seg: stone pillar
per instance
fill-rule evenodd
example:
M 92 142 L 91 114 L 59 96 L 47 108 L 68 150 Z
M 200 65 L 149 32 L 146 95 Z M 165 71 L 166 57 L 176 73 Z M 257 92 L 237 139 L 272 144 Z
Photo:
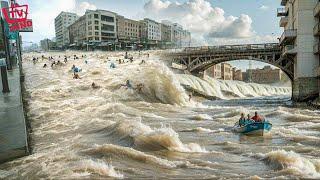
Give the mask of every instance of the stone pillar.
M 318 79 L 315 77 L 302 77 L 294 80 L 292 84 L 292 100 L 298 102 L 305 102 L 307 101 L 312 100 L 319 96 L 319 94 Z

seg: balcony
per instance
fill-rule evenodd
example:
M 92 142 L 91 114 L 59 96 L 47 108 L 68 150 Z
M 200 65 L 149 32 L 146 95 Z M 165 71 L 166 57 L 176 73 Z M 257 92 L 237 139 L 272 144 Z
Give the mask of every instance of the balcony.
M 320 25 L 318 22 L 314 27 L 313 29 L 314 35 L 315 36 L 320 36 Z
M 286 5 L 288 1 L 289 0 L 281 0 L 281 4 L 282 6 L 286 6 Z
M 319 43 L 316 43 L 313 48 L 313 50 L 314 54 L 318 55 L 320 52 L 320 48 Z
M 277 17 L 289 16 L 288 15 L 288 10 L 285 9 L 287 8 L 278 8 L 277 11 Z
M 281 17 L 279 25 L 281 26 L 279 27 L 285 27 L 287 25 L 288 21 L 288 17 Z
M 292 41 L 296 39 L 297 35 L 297 30 L 295 29 L 289 29 L 285 30 L 280 38 L 280 45 L 282 45 Z
M 320 1 L 319 1 L 314 9 L 314 17 L 319 17 L 320 13 Z

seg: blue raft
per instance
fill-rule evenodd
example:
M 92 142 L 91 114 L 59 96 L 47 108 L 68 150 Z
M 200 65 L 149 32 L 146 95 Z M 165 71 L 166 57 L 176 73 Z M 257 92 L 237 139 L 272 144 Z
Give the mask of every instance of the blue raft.
M 242 126 L 241 126 L 237 123 L 233 128 L 232 130 L 237 133 L 241 133 L 246 135 L 250 135 L 263 136 L 264 134 L 268 134 L 271 130 L 272 128 L 272 124 L 270 122 L 266 121 L 262 122 L 253 122 L 247 123 Z

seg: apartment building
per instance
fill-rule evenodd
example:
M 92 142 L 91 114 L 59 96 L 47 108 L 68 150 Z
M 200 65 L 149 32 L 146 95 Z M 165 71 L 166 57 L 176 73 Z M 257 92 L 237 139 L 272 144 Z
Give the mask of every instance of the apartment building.
M 232 67 L 230 64 L 226 63 L 221 63 L 221 79 L 226 80 L 233 80 L 233 76 Z
M 83 46 L 88 44 L 97 43 L 107 42 L 114 42 L 117 38 L 117 33 L 116 14 L 112 12 L 103 10 L 87 10 L 85 14 L 76 21 L 68 28 L 69 32 L 70 42 L 71 46 Z
M 122 16 L 117 15 L 117 33 L 119 41 L 121 41 L 123 40 L 128 42 L 133 41 L 137 41 L 140 37 L 140 22 L 138 21 L 133 20 L 125 18 L 126 17 Z
M 221 79 L 222 77 L 221 68 L 221 64 L 216 64 L 218 65 L 214 65 L 209 68 L 205 71 L 205 75 L 207 75 L 213 78 L 217 79 Z
M 116 17 L 116 13 L 104 10 L 87 10 L 84 16 L 86 16 L 87 40 L 90 42 L 102 42 L 115 41 L 117 38 L 117 28 Z
M 70 46 L 80 46 L 86 43 L 87 43 L 88 39 L 87 34 L 87 28 L 86 23 L 87 25 L 86 16 L 82 16 L 77 20 L 74 23 L 68 27 L 70 42 Z
M 67 12 L 61 12 L 55 19 L 55 30 L 56 40 L 57 46 L 61 48 L 68 45 L 70 42 L 69 37 L 68 26 L 69 26 L 73 23 L 79 18 L 77 15 L 78 14 Z
M 233 76 L 233 80 L 239 81 L 243 81 L 243 75 L 241 70 L 240 69 L 236 69 L 235 66 L 233 69 L 232 67 Z
M 283 7 L 278 9 L 277 16 L 281 17 L 279 25 L 283 27 L 284 31 L 279 40 L 279 42 L 282 48 L 282 57 L 293 61 L 294 63 L 293 97 L 299 97 L 308 96 L 318 91 L 317 76 L 319 76 L 319 52 L 320 54 L 319 41 L 320 32 L 319 23 L 320 9 L 319 0 L 281 0 L 281 4 Z M 302 88 L 307 87 L 309 88 Z
M 146 18 L 144 20 L 140 21 L 141 25 L 141 33 L 142 39 L 149 41 L 155 41 L 153 42 L 160 41 L 161 41 L 161 24 L 153 20 Z
M 135 47 L 144 48 L 157 48 L 161 47 L 163 48 L 177 46 L 182 47 L 190 45 L 191 37 L 191 33 L 183 29 L 181 25 L 169 22 L 163 23 L 159 23 L 153 20 L 146 18 L 139 21 L 129 19 L 110 11 L 102 10 L 87 10 L 86 13 L 68 27 L 65 33 L 69 38 L 69 46 L 76 46 L 81 49 L 85 46 L 92 46 L 93 48 L 107 46 L 109 50 L 114 49 L 108 46 L 124 48 L 137 48 Z

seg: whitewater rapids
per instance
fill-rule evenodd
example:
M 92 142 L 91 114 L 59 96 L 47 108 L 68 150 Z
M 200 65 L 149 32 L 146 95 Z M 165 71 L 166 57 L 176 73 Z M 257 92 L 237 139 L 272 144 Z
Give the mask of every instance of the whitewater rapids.
M 40 54 L 32 53 L 24 55 L 23 69 L 25 74 L 26 100 L 28 104 L 26 111 L 32 130 L 31 137 L 32 155 L 0 165 L 0 179 L 103 179 L 107 178 L 154 179 L 177 179 L 224 178 L 228 179 L 261 178 L 320 178 L 320 143 L 320 112 L 291 107 L 290 102 L 291 88 L 246 83 L 235 81 L 223 81 L 210 78 L 201 79 L 193 76 L 173 73 L 158 56 L 162 52 L 154 51 L 140 53 L 136 52 L 129 52 L 129 56 L 134 56 L 134 61 L 119 64 L 119 59 L 123 59 L 125 52 L 69 52 L 44 54 L 62 62 L 65 55 L 70 57 L 67 63 L 51 67 L 51 63 L 47 58 L 42 59 Z M 274 127 L 269 137 L 250 137 L 235 135 L 229 130 L 242 112 L 253 114 L 257 110 L 273 123 Z M 211 101 L 195 97 L 189 101 L 189 91 L 195 91 L 206 97 L 214 97 L 220 100 Z M 82 79 L 73 79 L 72 64 L 83 69 L 79 74 Z M 131 80 L 134 89 L 128 89 L 122 86 L 127 80 Z M 139 83 L 144 85 L 141 91 L 135 89 Z M 32 57 L 39 57 L 38 62 L 32 63 Z M 90 87 L 93 81 L 99 88 Z M 75 53 L 80 59 L 72 60 Z M 115 64 L 116 68 L 110 68 L 111 63 Z M 44 63 L 48 64 L 48 68 L 43 68 Z

